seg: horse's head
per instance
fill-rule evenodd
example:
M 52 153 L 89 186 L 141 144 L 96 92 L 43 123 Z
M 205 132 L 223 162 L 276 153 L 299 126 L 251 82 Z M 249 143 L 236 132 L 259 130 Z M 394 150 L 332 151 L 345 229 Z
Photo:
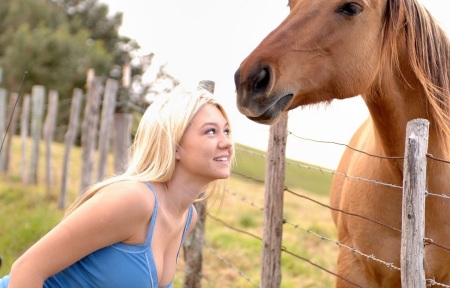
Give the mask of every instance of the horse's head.
M 235 82 L 237 93 L 237 104 L 239 111 L 250 119 L 263 124 L 272 124 L 282 112 L 303 105 L 346 98 L 358 95 L 368 89 L 375 79 L 380 67 L 380 61 L 384 20 L 387 0 L 363 0 L 353 1 L 331 0 L 289 0 L 290 13 L 283 22 L 264 39 L 259 45 L 241 64 L 235 75 Z

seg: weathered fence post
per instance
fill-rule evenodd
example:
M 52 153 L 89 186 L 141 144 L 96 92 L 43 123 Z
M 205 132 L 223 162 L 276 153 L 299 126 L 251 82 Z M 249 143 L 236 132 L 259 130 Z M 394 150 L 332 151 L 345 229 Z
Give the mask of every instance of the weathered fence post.
M 60 196 L 58 202 L 58 209 L 64 209 L 65 205 L 67 201 L 67 191 L 69 175 L 69 166 L 70 158 L 72 147 L 76 138 L 78 130 L 81 107 L 83 96 L 83 91 L 79 88 L 75 88 L 73 92 L 68 129 L 65 135 L 65 149 L 63 157 L 62 177 L 61 186 Z
M 205 238 L 206 205 L 208 201 L 204 201 L 193 203 L 198 213 L 198 220 L 196 225 L 190 235 L 185 241 L 183 248 L 184 249 L 185 271 L 184 288 L 200 288 L 201 286 L 203 257 L 203 250 Z M 214 94 L 215 85 L 215 81 L 204 80 L 200 81 L 198 86 Z
M 269 287 L 273 288 L 280 287 L 281 281 L 281 257 L 283 222 L 283 207 L 284 191 L 285 169 L 285 157 L 287 137 L 287 112 L 284 112 L 279 121 L 271 126 L 269 140 L 266 163 L 265 188 L 264 222 L 263 235 L 263 241 L 261 267 L 261 280 L 260 287 Z
M 18 120 L 18 116 L 20 112 L 16 105 L 19 97 L 18 93 L 11 93 L 8 108 L 9 129 L 5 136 L 7 136 L 6 141 L 4 147 L 5 152 L 3 160 L 3 171 L 7 173 L 9 170 L 10 157 L 11 157 L 12 140 L 15 134 Z
M 43 135 L 45 140 L 46 154 L 46 174 L 45 172 L 47 190 L 47 194 L 50 195 L 53 184 L 52 154 L 52 150 L 54 134 L 56 126 L 56 122 L 58 110 L 58 101 L 59 95 L 56 90 L 50 90 L 48 97 L 48 103 L 47 114 L 44 122 Z
M 110 148 L 111 134 L 110 132 L 113 125 L 113 115 L 116 102 L 117 95 L 118 89 L 118 82 L 112 79 L 108 79 L 106 84 L 103 101 L 101 119 L 99 137 L 99 143 L 98 148 L 99 154 L 98 169 L 98 173 L 97 178 L 99 182 L 105 177 L 108 157 Z
M 6 137 L 7 117 L 7 111 L 6 107 L 7 99 L 7 90 L 3 88 L 0 88 L 0 141 L 1 139 L 0 148 L 0 172 L 4 172 L 4 168 L 3 170 L 4 165 L 5 151 L 3 148 L 4 142 Z
M 123 68 L 123 73 L 121 94 L 119 96 L 118 105 L 114 114 L 114 128 L 115 126 L 114 135 L 114 173 L 119 174 L 127 170 L 129 159 L 129 150 L 131 143 L 131 136 L 132 115 L 129 113 L 127 105 L 128 99 L 129 87 L 131 84 L 131 68 L 129 64 L 125 64 Z
M 32 88 L 32 105 L 31 134 L 32 138 L 31 157 L 29 173 L 28 182 L 30 184 L 37 184 L 37 177 L 39 154 L 39 149 L 42 132 L 42 121 L 44 109 L 45 93 L 45 87 L 41 85 L 34 85 Z
M 21 134 L 21 153 L 22 157 L 20 168 L 20 172 L 22 183 L 26 183 L 26 179 L 27 157 L 27 144 L 29 124 L 30 110 L 30 105 L 31 97 L 28 93 L 24 96 L 21 114 L 21 126 L 20 130 Z
M 114 113 L 114 142 L 113 146 L 114 154 L 114 171 L 116 174 L 123 173 L 127 169 L 129 160 L 129 150 L 131 143 L 131 138 L 125 135 L 131 135 L 132 119 L 133 121 L 132 115 L 127 113 Z
M 89 90 L 87 92 L 87 98 L 82 126 L 82 133 L 81 137 L 82 147 L 82 158 L 80 186 L 79 194 L 81 195 L 87 187 L 91 184 L 95 154 L 95 150 L 97 141 L 97 134 L 99 114 L 101 95 L 103 87 L 100 78 L 95 77 L 90 84 Z
M 402 287 L 406 288 L 415 287 L 426 287 L 424 268 L 424 247 L 425 213 L 426 165 L 426 157 L 428 146 L 428 136 L 429 122 L 424 119 L 417 119 L 409 121 L 407 125 L 404 163 L 403 196 L 402 221 L 401 260 L 401 273 Z

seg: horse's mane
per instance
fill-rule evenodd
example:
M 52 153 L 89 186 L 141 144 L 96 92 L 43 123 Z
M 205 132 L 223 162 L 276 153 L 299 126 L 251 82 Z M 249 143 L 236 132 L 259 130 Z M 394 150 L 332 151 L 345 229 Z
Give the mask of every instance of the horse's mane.
M 397 33 L 404 28 L 406 39 L 406 49 L 414 72 L 417 76 L 419 81 L 422 85 L 427 97 L 430 107 L 431 117 L 435 123 L 439 133 L 450 137 L 450 43 L 446 34 L 427 10 L 416 0 L 388 0 L 385 22 L 384 33 L 384 46 L 391 46 L 392 49 L 383 50 L 395 53 L 397 46 L 395 42 Z M 397 54 L 394 60 L 398 61 Z

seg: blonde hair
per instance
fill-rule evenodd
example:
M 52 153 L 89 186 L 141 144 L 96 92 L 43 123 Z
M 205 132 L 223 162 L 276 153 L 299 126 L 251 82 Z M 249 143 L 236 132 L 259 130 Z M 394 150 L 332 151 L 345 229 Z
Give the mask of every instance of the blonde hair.
M 175 167 L 175 153 L 186 130 L 194 117 L 203 105 L 207 104 L 211 104 L 217 107 L 229 124 L 229 119 L 223 107 L 213 97 L 211 93 L 200 88 L 192 91 L 186 90 L 179 91 L 177 89 L 170 93 L 157 96 L 155 100 L 147 109 L 141 119 L 131 148 L 131 158 L 127 169 L 123 174 L 115 176 L 88 187 L 84 192 L 66 211 L 65 216 L 69 215 L 73 211 L 97 193 L 102 188 L 113 183 L 126 180 L 159 182 L 162 183 L 169 181 L 172 177 Z M 212 192 L 218 192 L 223 191 L 225 187 L 226 179 L 220 179 L 212 182 L 207 186 L 204 195 L 196 201 L 204 200 L 209 197 Z M 234 158 L 234 150 L 232 154 Z

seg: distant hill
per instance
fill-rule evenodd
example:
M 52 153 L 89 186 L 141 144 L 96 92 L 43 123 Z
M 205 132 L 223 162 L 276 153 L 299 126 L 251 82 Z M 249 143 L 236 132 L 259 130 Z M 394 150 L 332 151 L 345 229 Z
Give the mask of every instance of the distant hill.
M 286 159 L 286 171 L 285 184 L 288 188 L 305 190 L 318 195 L 328 195 L 330 189 L 332 176 L 331 173 L 324 173 L 320 171 L 327 171 L 330 169 L 319 167 L 319 166 L 302 162 L 296 160 Z M 265 179 L 265 170 L 266 152 L 237 143 L 236 146 L 236 162 L 233 168 L 233 172 L 235 172 L 237 177 L 241 174 L 248 178 L 254 179 L 262 181 Z

